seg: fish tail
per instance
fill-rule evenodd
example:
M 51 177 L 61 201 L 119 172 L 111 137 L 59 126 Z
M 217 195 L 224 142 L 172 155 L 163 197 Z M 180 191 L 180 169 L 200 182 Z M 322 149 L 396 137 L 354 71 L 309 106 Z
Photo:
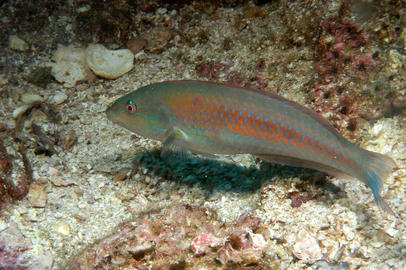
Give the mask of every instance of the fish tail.
M 388 213 L 390 213 L 396 217 L 396 215 L 385 201 L 380 195 L 381 190 L 383 181 L 392 173 L 393 169 L 397 167 L 393 159 L 385 155 L 365 150 L 365 158 L 364 163 L 366 167 L 364 170 L 363 180 L 372 190 L 375 200 L 380 209 Z

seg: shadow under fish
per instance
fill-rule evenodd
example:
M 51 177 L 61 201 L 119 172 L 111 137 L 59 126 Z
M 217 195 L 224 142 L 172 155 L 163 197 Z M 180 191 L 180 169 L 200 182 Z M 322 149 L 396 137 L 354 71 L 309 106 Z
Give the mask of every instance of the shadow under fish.
M 198 185 L 204 190 L 208 199 L 215 191 L 224 192 L 229 192 L 241 194 L 247 193 L 251 194 L 257 192 L 266 184 L 276 179 L 280 179 L 284 182 L 290 178 L 297 177 L 301 180 L 297 186 L 297 190 L 291 193 L 299 194 L 301 198 L 306 198 L 304 202 L 311 200 L 316 200 L 331 205 L 337 200 L 346 197 L 343 191 L 326 178 L 326 174 L 312 169 L 287 166 L 269 163 L 265 161 L 256 166 L 247 167 L 239 165 L 233 162 L 228 162 L 221 160 L 202 157 L 195 155 L 180 155 L 176 153 L 169 154 L 162 156 L 161 152 L 157 150 L 142 153 L 133 160 L 134 167 L 145 169 L 154 176 L 183 185 L 193 186 Z M 286 194 L 286 197 L 292 200 L 290 194 Z M 286 186 L 286 182 L 278 184 Z M 292 202 L 292 207 L 295 207 Z

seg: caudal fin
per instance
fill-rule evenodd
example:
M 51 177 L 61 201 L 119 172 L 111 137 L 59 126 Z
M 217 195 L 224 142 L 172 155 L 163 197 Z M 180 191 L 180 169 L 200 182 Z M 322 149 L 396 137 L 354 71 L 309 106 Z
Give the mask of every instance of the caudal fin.
M 397 167 L 393 159 L 385 155 L 380 154 L 375 152 L 365 151 L 366 159 L 364 163 L 366 167 L 365 171 L 366 173 L 365 177 L 365 181 L 369 186 L 372 190 L 375 200 L 380 209 L 388 213 L 393 214 L 396 218 L 395 214 L 389 206 L 380 195 L 380 189 L 381 191 L 383 181 L 392 173 L 393 169 Z

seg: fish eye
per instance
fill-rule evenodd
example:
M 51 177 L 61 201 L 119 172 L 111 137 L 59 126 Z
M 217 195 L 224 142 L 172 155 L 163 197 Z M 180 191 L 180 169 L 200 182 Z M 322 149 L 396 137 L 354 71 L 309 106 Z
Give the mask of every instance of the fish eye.
M 131 113 L 135 113 L 137 109 L 136 104 L 132 101 L 131 100 L 127 103 L 126 108 L 127 112 Z

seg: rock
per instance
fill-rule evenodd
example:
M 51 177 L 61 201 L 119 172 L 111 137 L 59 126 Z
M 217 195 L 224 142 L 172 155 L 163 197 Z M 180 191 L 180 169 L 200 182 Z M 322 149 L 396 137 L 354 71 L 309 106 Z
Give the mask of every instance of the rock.
M 212 248 L 217 248 L 223 245 L 224 245 L 224 241 L 222 238 L 218 238 L 213 235 L 210 233 L 202 233 L 192 240 L 191 247 L 192 251 L 197 255 L 202 255 L 209 251 L 211 247 Z
M 52 100 L 51 100 L 53 104 L 57 105 L 61 104 L 66 101 L 67 97 L 67 95 L 63 92 L 58 91 L 52 98 Z
M 27 42 L 20 38 L 16 35 L 11 35 L 9 38 L 9 47 L 14 50 L 19 51 L 27 51 L 29 48 L 29 46 Z
M 76 185 L 76 182 L 72 179 L 66 180 L 62 178 L 61 173 L 57 169 L 53 167 L 49 167 L 48 172 L 49 173 L 51 182 L 56 186 L 63 186 Z
M 52 253 L 41 250 L 37 250 L 36 249 L 34 253 L 32 249 L 32 244 L 29 239 L 25 238 L 21 232 L 16 225 L 12 224 L 8 228 L 0 232 L 0 269 L 34 269 L 39 270 L 52 269 L 53 259 Z
M 55 231 L 64 235 L 70 235 L 70 228 L 69 224 L 68 224 L 64 222 L 61 222 L 57 223 L 54 227 Z
M 146 50 L 152 53 L 157 54 L 161 53 L 167 46 L 169 42 L 174 36 L 174 35 L 169 29 L 162 27 L 156 27 L 158 28 L 154 28 L 147 34 L 146 35 L 147 43 Z
M 264 249 L 267 247 L 267 243 L 265 239 L 262 234 L 258 234 L 250 233 L 251 238 L 252 240 L 252 244 L 253 248 Z
M 142 50 L 147 44 L 147 40 L 141 37 L 135 37 L 127 42 L 126 47 L 134 54 L 135 54 Z
M 47 200 L 47 194 L 45 191 L 44 186 L 36 184 L 32 184 L 29 189 L 28 198 L 28 199 L 33 207 L 37 207 L 41 208 L 45 207 Z
M 145 256 L 146 254 L 151 253 L 154 251 L 154 243 L 153 241 L 149 241 L 144 239 L 140 239 L 135 246 L 130 246 L 127 250 L 127 252 L 131 254 L 134 258 L 141 258 Z
M 130 176 L 132 169 L 130 168 L 124 167 L 114 173 L 113 181 L 116 182 L 124 181 L 125 180 Z
M 86 62 L 89 67 L 95 74 L 104 78 L 110 79 L 114 79 L 119 77 L 130 71 L 133 67 L 134 56 L 130 50 L 126 49 L 114 50 L 110 50 L 106 48 L 100 44 L 90 44 L 86 50 Z
M 12 114 L 13 118 L 17 119 L 19 117 L 29 109 L 33 106 L 29 104 L 25 104 L 20 106 L 16 108 L 15 108 Z
M 21 101 L 25 104 L 30 104 L 38 102 L 42 102 L 45 100 L 42 97 L 36 94 L 26 93 L 24 93 L 21 97 Z
M 77 143 L 78 137 L 74 131 L 72 129 L 68 131 L 64 137 L 64 149 L 68 150 L 69 151 L 71 150 L 73 146 Z
M 301 260 L 302 260 L 307 263 L 313 263 L 318 260 L 322 258 L 322 254 L 321 249 L 316 239 L 309 234 L 310 233 L 305 230 L 301 230 L 298 234 L 297 239 L 297 241 L 293 248 L 293 252 L 296 257 Z
M 319 261 L 313 265 L 314 267 L 314 269 L 327 270 L 343 270 L 350 269 L 349 264 L 346 262 L 342 262 L 332 263 L 325 261 Z
M 346 241 L 351 241 L 353 240 L 355 236 L 355 232 L 354 231 L 355 229 L 350 227 L 346 225 L 343 225 L 343 230 L 342 228 L 345 238 L 348 240 Z
M 43 220 L 43 216 L 44 210 L 43 208 L 30 208 L 27 210 L 27 214 L 26 214 L 29 221 L 34 222 L 39 222 Z
M 85 48 L 76 47 L 72 45 L 68 46 L 59 45 L 57 50 L 52 59 L 56 62 L 51 65 L 52 67 L 51 74 L 58 82 L 63 83 L 67 87 L 71 87 L 75 86 L 77 82 L 82 81 L 86 79 L 89 71 L 86 63 Z

